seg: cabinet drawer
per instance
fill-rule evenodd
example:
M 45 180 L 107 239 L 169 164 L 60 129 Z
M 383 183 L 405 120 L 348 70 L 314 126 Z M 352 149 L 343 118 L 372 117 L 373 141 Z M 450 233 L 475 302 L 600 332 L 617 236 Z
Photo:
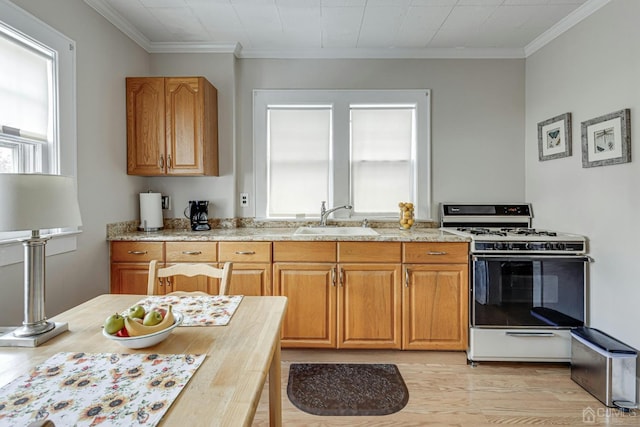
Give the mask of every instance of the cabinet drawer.
M 229 261 L 234 262 L 271 262 L 271 242 L 219 242 L 219 262 L 225 262 Z
M 463 242 L 457 243 L 429 242 L 417 242 L 413 243 L 404 243 L 404 250 L 403 263 L 468 263 L 468 243 Z
M 166 242 L 166 262 L 217 262 L 217 243 L 213 242 Z
M 338 242 L 338 262 L 386 262 L 397 263 L 401 262 L 401 242 Z
M 337 259 L 337 248 L 335 242 L 279 242 L 277 241 L 273 243 L 273 262 L 330 262 L 335 263 Z
M 111 242 L 111 259 L 115 262 L 146 262 L 156 259 L 154 260 L 164 261 L 164 242 L 137 242 Z

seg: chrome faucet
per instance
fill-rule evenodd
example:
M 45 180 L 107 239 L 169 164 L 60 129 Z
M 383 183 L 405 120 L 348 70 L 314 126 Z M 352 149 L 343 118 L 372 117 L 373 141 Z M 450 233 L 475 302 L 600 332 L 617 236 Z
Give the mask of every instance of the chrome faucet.
M 346 209 L 351 210 L 353 206 L 349 205 L 340 206 L 329 209 L 326 208 L 326 201 L 322 201 L 321 204 L 320 225 L 321 227 L 325 227 L 326 225 L 327 217 L 332 213 L 337 210 L 342 209 Z

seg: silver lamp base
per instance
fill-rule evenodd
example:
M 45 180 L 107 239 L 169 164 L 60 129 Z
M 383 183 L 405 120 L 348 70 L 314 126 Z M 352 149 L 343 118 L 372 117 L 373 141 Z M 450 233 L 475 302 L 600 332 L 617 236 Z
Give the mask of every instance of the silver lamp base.
M 0 347 L 36 347 L 43 343 L 68 330 L 68 323 L 54 322 L 48 322 L 46 323 L 52 325 L 52 328 L 45 332 L 29 336 L 20 336 L 15 333 L 20 334 L 24 327 L 17 328 L 8 328 L 0 327 Z

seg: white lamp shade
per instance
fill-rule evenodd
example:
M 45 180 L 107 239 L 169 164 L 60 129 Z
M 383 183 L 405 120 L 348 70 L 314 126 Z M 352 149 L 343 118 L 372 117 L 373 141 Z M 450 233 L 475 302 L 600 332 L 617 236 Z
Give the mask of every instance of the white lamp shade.
M 0 231 L 12 231 L 37 230 L 55 228 L 77 227 L 81 225 L 81 219 L 74 179 L 66 176 L 38 174 L 0 174 Z

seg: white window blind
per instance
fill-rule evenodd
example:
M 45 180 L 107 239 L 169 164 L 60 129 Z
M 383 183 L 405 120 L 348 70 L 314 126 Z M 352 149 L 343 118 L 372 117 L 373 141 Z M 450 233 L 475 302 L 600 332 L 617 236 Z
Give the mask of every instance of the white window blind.
M 355 212 L 363 214 L 375 213 L 380 214 L 392 214 L 397 211 L 398 201 L 413 201 L 413 174 L 412 165 L 415 130 L 415 106 L 406 107 L 354 105 L 350 108 L 351 122 L 351 175 L 353 208 Z
M 0 55 L 3 64 L 12 65 L 0 67 L 0 123 L 7 134 L 8 127 L 19 131 L 18 135 L 29 139 L 50 140 L 52 132 L 51 122 L 52 116 L 52 52 L 47 53 L 34 47 L 33 43 L 29 44 L 22 42 L 14 36 L 10 40 L 6 32 L 0 32 Z
M 269 190 L 268 209 L 269 217 L 292 217 L 299 213 L 312 214 L 318 211 L 318 197 L 327 200 L 329 190 L 331 134 L 331 107 L 288 107 L 270 106 L 268 110 L 268 186 Z

